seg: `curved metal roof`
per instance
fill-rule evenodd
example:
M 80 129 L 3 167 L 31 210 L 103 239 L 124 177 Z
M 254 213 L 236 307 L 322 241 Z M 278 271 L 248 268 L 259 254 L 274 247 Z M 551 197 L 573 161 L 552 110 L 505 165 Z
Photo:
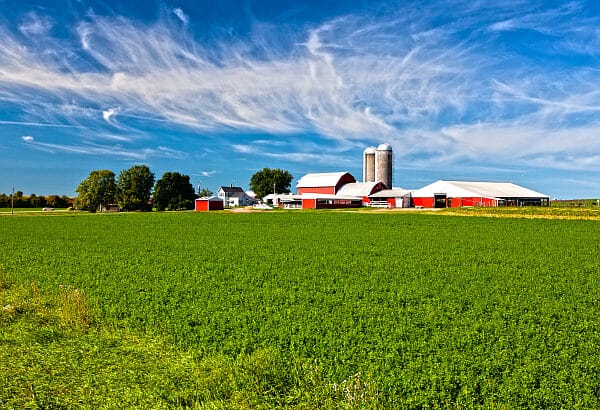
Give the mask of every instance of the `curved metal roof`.
M 376 187 L 381 182 L 358 182 L 354 183 L 349 183 L 342 186 L 335 195 L 350 196 L 365 197 L 371 195 Z
M 297 188 L 320 187 L 324 187 L 337 186 L 342 177 L 347 174 L 351 176 L 348 172 L 335 172 L 331 173 L 310 173 L 305 175 L 297 181 Z
M 382 143 L 377 147 L 377 151 L 392 151 L 392 149 L 391 145 L 386 143 Z

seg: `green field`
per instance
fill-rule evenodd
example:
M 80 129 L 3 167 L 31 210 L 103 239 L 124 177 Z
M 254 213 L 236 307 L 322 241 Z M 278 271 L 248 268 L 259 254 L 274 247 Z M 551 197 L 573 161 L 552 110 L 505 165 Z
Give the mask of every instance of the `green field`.
M 415 212 L 295 212 L 265 213 L 143 213 L 99 215 L 63 214 L 0 217 L 0 407 L 82 407 L 329 408 L 418 408 L 455 407 L 516 408 L 600 408 L 600 262 L 599 221 L 577 220 L 465 217 Z

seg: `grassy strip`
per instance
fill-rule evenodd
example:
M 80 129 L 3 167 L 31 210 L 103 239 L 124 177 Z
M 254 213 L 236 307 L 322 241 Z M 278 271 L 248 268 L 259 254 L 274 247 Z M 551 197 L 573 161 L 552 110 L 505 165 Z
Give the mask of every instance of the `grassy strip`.
M 35 283 L 28 285 L 12 281 L 4 270 L 0 270 L 0 408 L 126 408 L 130 407 L 149 408 L 191 407 L 196 408 L 378 408 L 377 394 L 359 373 L 336 385 L 326 383 L 317 361 L 288 359 L 275 349 L 260 348 L 249 354 L 240 354 L 235 357 L 223 355 L 200 356 L 196 351 L 179 349 L 161 337 L 119 327 L 109 327 L 91 311 L 82 290 L 63 285 L 57 294 L 43 294 Z
M 488 217 L 515 218 L 529 218 L 550 219 L 573 220 L 600 220 L 600 209 L 595 207 L 581 208 L 555 207 L 501 207 L 495 208 L 473 207 L 465 207 L 463 208 L 447 208 L 438 210 L 434 213 L 441 215 L 481 216 Z

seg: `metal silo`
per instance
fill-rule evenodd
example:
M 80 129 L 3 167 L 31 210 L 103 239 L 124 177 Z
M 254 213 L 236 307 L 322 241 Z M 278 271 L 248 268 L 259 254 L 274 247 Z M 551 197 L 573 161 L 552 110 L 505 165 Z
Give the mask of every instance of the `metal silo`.
M 375 158 L 375 182 L 382 182 L 388 189 L 392 188 L 393 157 L 392 147 L 388 144 L 384 143 L 379 145 L 376 149 Z
M 364 150 L 363 155 L 363 182 L 375 182 L 375 161 L 376 151 L 375 147 L 369 147 Z

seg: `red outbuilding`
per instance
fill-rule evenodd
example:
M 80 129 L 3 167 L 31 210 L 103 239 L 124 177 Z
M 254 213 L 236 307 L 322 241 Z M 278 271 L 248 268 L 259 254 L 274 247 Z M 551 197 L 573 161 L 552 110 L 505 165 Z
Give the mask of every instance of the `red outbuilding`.
M 212 197 L 208 198 L 199 198 L 195 200 L 195 211 L 205 211 L 220 210 L 224 209 L 223 199 L 216 197 Z

